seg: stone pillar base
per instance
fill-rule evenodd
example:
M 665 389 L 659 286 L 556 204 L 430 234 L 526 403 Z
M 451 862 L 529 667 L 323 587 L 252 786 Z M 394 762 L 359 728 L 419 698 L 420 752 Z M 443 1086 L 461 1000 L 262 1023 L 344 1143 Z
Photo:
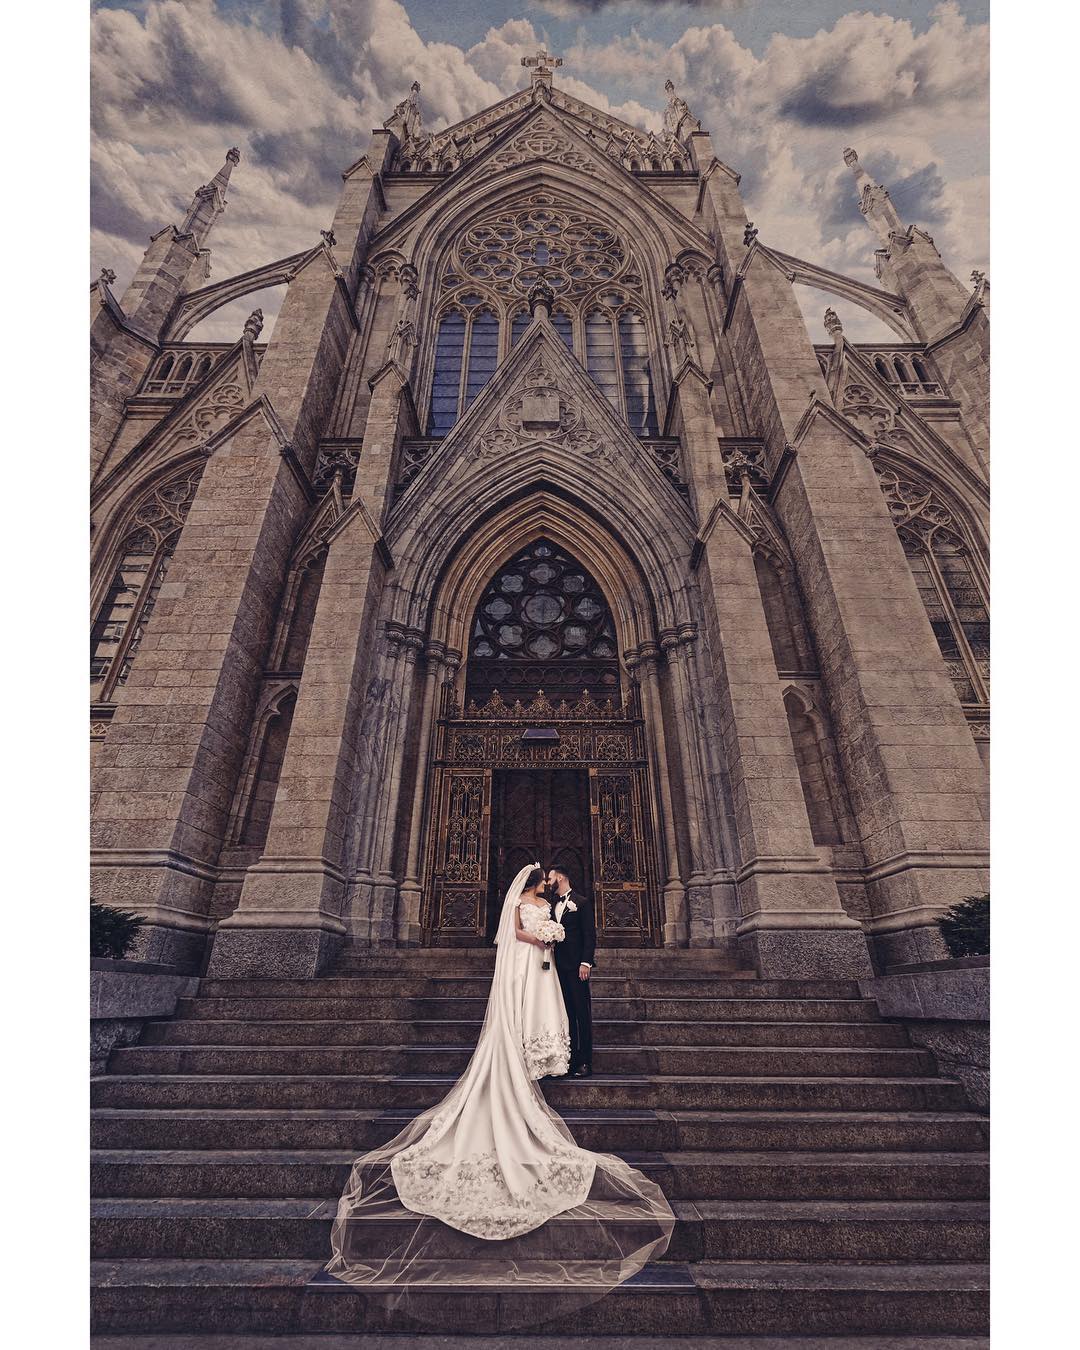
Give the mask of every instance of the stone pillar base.
M 845 980 L 866 978 L 872 970 L 866 938 L 859 928 L 787 928 L 783 929 L 759 929 L 739 936 L 740 953 L 748 963 L 753 965 L 762 979 L 832 979 Z
M 221 927 L 214 936 L 207 972 L 209 978 L 227 979 L 240 978 L 299 979 L 315 977 L 325 971 L 339 953 L 344 941 L 343 934 L 319 928 L 252 927 Z
M 128 955 L 127 960 L 146 961 L 157 965 L 166 966 L 183 973 L 197 973 L 201 967 L 206 951 L 208 929 L 182 928 L 147 921 L 138 930 L 134 944 Z
M 874 932 L 872 928 L 869 938 L 876 964 L 881 971 L 891 966 L 949 959 L 949 953 L 936 923 Z

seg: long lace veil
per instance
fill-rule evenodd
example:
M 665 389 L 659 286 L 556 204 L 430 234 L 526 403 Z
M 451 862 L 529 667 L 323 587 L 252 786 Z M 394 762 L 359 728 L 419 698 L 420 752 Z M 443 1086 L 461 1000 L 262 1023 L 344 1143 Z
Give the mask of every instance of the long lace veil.
M 521 984 L 525 960 L 538 958 L 537 948 L 514 939 L 514 914 L 531 866 L 517 874 L 504 899 L 497 933 L 495 970 L 479 1040 L 464 1072 L 440 1103 L 419 1113 L 397 1135 L 355 1160 L 332 1230 L 332 1257 L 326 1271 L 418 1322 L 446 1324 L 448 1295 L 468 1289 L 514 1289 L 514 1297 L 499 1296 L 498 1325 L 536 1324 L 575 1310 L 629 1279 L 667 1250 L 675 1218 L 660 1188 L 617 1156 L 583 1150 L 526 1071 L 521 1035 Z M 528 1298 L 522 1286 L 531 1286 L 540 1297 Z

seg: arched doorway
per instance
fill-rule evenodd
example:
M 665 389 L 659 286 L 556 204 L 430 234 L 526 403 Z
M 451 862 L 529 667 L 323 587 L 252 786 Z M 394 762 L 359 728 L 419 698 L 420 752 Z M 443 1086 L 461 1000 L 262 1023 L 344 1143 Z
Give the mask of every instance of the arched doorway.
M 426 942 L 473 946 L 490 941 L 505 887 L 521 867 L 534 860 L 566 869 L 577 889 L 594 896 L 600 940 L 605 945 L 654 945 L 661 940 L 656 861 L 649 821 L 645 736 L 638 692 L 620 669 L 615 621 L 603 589 L 561 538 L 543 535 L 531 541 L 495 570 L 476 604 L 468 632 L 463 705 L 452 687 L 445 688 L 437 726 L 423 925 Z

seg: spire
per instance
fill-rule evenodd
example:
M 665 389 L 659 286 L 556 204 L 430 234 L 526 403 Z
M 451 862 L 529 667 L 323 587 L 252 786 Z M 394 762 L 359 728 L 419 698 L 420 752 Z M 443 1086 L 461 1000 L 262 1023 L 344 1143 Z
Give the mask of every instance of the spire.
M 226 206 L 225 193 L 233 169 L 240 161 L 240 152 L 234 147 L 227 152 L 224 164 L 208 185 L 204 185 L 197 189 L 179 232 L 193 235 L 198 248 L 203 247 L 214 223 Z
M 844 162 L 852 172 L 859 190 L 860 210 L 885 244 L 889 243 L 893 235 L 905 233 L 905 226 L 890 199 L 887 189 L 874 181 L 860 164 L 855 149 L 848 148 L 843 151 Z
M 394 133 L 402 143 L 419 138 L 422 130 L 422 111 L 419 97 L 421 89 L 420 83 L 414 80 L 405 99 L 398 103 L 389 117 L 383 123 L 384 128 Z

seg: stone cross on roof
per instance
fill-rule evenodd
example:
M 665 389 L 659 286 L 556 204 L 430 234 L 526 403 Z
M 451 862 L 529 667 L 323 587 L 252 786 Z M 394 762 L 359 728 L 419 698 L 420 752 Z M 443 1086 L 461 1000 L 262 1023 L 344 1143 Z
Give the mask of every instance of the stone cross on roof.
M 550 84 L 553 71 L 563 65 L 562 57 L 555 57 L 548 53 L 546 49 L 540 48 L 535 55 L 521 58 L 521 66 L 532 69 L 532 84 L 541 83 Z

